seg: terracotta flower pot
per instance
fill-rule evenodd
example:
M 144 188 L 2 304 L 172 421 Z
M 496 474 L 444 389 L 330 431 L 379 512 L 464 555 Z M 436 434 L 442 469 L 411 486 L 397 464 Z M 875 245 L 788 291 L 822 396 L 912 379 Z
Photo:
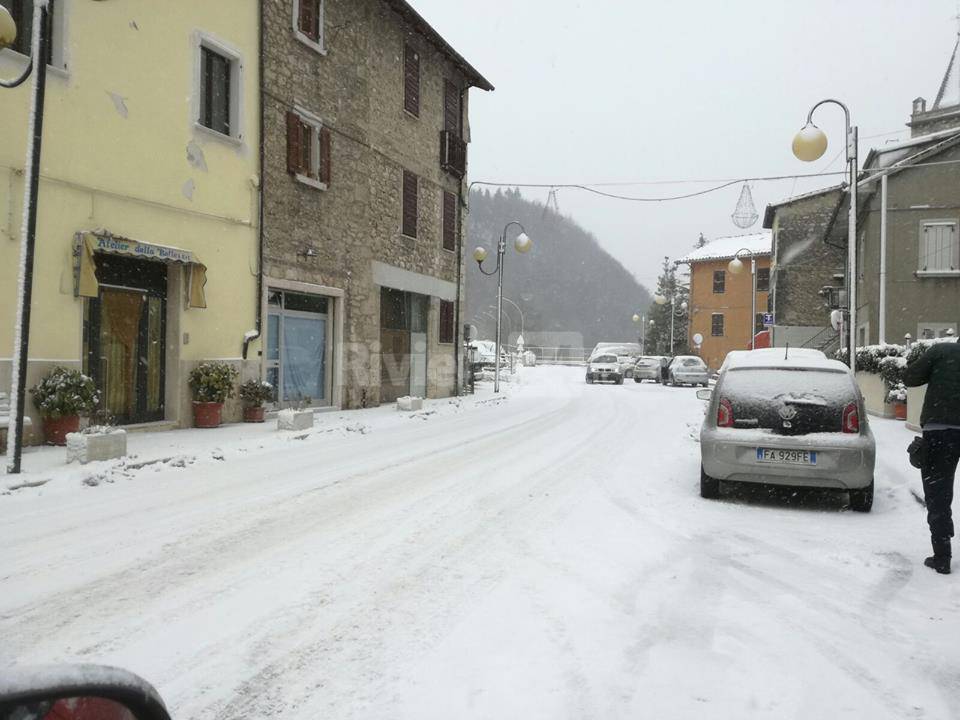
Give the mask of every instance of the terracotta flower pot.
M 51 445 L 62 446 L 66 446 L 66 434 L 79 431 L 79 416 L 65 416 L 57 418 L 42 418 L 42 425 L 46 443 Z
M 263 423 L 265 420 L 264 416 L 265 414 L 265 410 L 263 406 L 248 407 L 246 405 L 243 409 L 243 419 L 245 423 Z
M 895 402 L 894 405 L 894 411 L 895 419 L 902 420 L 907 420 L 907 404 L 902 402 Z
M 194 426 L 198 428 L 215 428 L 220 426 L 222 417 L 222 410 L 223 404 L 214 402 L 203 402 L 193 401 L 194 415 Z

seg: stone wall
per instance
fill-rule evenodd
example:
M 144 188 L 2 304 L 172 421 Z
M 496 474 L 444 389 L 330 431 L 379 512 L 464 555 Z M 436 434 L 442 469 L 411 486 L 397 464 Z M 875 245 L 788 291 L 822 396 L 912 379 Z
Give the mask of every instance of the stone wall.
M 325 0 L 325 54 L 299 40 L 293 29 L 293 0 L 271 0 L 264 4 L 265 49 L 264 146 L 264 276 L 278 278 L 337 288 L 345 292 L 337 310 L 343 313 L 343 342 L 342 403 L 346 408 L 379 403 L 379 287 L 374 284 L 371 265 L 376 261 L 449 282 L 457 282 L 457 254 L 441 248 L 442 191 L 461 195 L 460 180 L 440 169 L 439 138 L 443 123 L 443 82 L 447 78 L 464 88 L 466 81 L 458 69 L 380 0 Z M 304 184 L 287 172 L 285 112 L 296 107 L 314 114 L 331 132 L 331 182 L 325 190 Z M 403 53 L 405 41 L 411 43 L 421 56 L 421 94 L 419 119 L 403 111 Z M 402 170 L 414 171 L 420 179 L 417 239 L 406 238 L 400 234 Z M 454 344 L 438 344 L 438 300 L 432 299 L 428 337 L 429 367 L 453 366 Z M 453 391 L 453 380 L 432 373 L 428 394 L 443 395 Z
M 843 280 L 834 280 L 833 274 L 845 272 L 846 214 L 843 208 L 836 209 L 842 198 L 840 190 L 795 200 L 777 208 L 773 224 L 774 270 L 771 277 L 771 284 L 776 324 L 786 326 L 812 326 L 823 327 L 829 325 L 829 311 L 826 301 L 818 292 L 826 285 L 843 285 Z M 835 247 L 823 242 L 829 229 L 829 240 L 841 247 Z

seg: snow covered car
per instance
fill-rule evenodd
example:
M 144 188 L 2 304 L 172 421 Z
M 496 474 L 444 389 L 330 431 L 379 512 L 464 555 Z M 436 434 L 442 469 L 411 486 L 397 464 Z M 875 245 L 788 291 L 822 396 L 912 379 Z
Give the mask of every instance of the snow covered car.
M 667 368 L 667 382 L 672 386 L 685 385 L 700 385 L 707 387 L 710 377 L 709 369 L 701 358 L 696 356 L 675 356 Z
M 616 355 L 610 354 L 600 354 L 591 358 L 588 362 L 586 374 L 586 381 L 589 385 L 595 382 L 611 382 L 615 384 L 623 384 L 623 377 L 618 360 Z
M 718 498 L 721 481 L 753 482 L 802 487 L 829 488 L 848 492 L 852 509 L 863 512 L 871 510 L 874 490 L 875 443 L 866 415 L 862 396 L 850 368 L 837 361 L 803 355 L 783 358 L 770 353 L 745 353 L 725 364 L 713 390 L 698 390 L 698 397 L 710 400 L 700 435 L 701 457 L 701 495 L 705 498 Z
M 634 366 L 633 374 L 633 378 L 636 383 L 640 383 L 644 380 L 651 380 L 658 383 L 662 380 L 662 370 L 668 360 L 665 356 L 645 356 L 638 358 Z

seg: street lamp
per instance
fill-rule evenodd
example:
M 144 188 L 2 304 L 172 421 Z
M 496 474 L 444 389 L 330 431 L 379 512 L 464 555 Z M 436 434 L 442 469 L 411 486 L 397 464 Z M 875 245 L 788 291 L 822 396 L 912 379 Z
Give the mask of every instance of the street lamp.
M 735 252 L 733 259 L 728 264 L 728 269 L 731 274 L 736 275 L 740 274 L 744 270 L 744 265 L 739 256 L 742 253 L 748 253 L 750 258 L 751 267 L 752 282 L 750 328 L 749 339 L 750 337 L 750 350 L 754 349 L 754 340 L 756 333 L 756 307 L 757 285 L 756 259 L 753 251 L 746 248 L 741 248 Z
M 633 322 L 639 326 L 641 334 L 640 337 L 641 351 L 641 355 L 645 355 L 645 343 L 646 327 L 647 327 L 645 315 L 635 313 L 632 317 Z M 654 323 L 651 319 L 651 325 Z
M 847 297 L 849 323 L 849 361 L 851 370 L 856 371 L 856 259 L 856 233 L 858 190 L 858 128 L 851 124 L 850 111 L 844 103 L 835 99 L 825 99 L 818 102 L 810 109 L 805 126 L 795 136 L 792 145 L 794 155 L 799 159 L 806 162 L 812 162 L 823 156 L 828 144 L 826 135 L 812 121 L 813 113 L 823 104 L 835 104 L 843 109 L 845 118 L 846 142 L 845 152 L 849 175 L 849 191 L 850 195 L 848 228 Z
M 37 199 L 39 186 L 40 164 L 47 64 L 44 59 L 47 54 L 48 36 L 41 29 L 47 26 L 49 0 L 33 0 L 34 5 L 31 50 L 31 58 L 21 75 L 12 80 L 0 80 L 0 88 L 15 88 L 23 83 L 33 73 L 30 115 L 31 128 L 28 138 L 25 166 L 24 196 L 23 205 L 26 211 L 23 216 L 18 277 L 19 292 L 14 330 L 14 359 L 11 376 L 11 405 L 14 411 L 14 420 L 8 444 L 12 449 L 12 459 L 7 471 L 13 475 L 21 472 L 26 382 L 37 215 Z M 17 29 L 12 17 L 6 8 L 0 7 L 0 50 L 10 46 L 17 38 Z
M 674 289 L 669 298 L 661 294 L 654 295 L 654 302 L 659 305 L 665 305 L 669 300 L 671 308 L 670 313 L 671 318 L 670 343 L 669 354 L 672 356 L 674 352 L 675 341 L 674 334 L 676 311 L 675 307 L 676 293 Z M 681 314 L 687 310 L 688 306 L 687 302 L 683 301 L 680 305 Z M 652 319 L 650 324 L 653 325 Z
M 520 228 L 520 233 L 514 241 L 514 246 L 517 252 L 523 254 L 528 252 L 532 246 L 532 242 L 521 223 L 517 221 L 511 221 L 505 225 L 498 242 L 496 267 L 489 272 L 483 269 L 483 263 L 488 254 L 485 248 L 477 247 L 473 254 L 475 260 L 481 273 L 490 276 L 496 274 L 498 286 L 497 293 L 496 344 L 496 351 L 494 389 L 495 394 L 499 392 L 501 331 L 501 323 L 503 296 L 503 272 L 506 249 L 506 235 L 509 228 L 514 225 Z

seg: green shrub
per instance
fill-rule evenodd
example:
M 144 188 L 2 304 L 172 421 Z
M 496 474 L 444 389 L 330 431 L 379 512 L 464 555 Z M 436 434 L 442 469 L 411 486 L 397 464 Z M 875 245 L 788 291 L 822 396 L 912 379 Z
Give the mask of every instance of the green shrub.
M 273 388 L 270 383 L 254 380 L 249 380 L 240 385 L 239 395 L 243 403 L 247 407 L 256 408 L 273 399 Z
M 234 367 L 226 363 L 210 361 L 202 363 L 189 373 L 189 383 L 194 401 L 203 402 L 223 403 L 227 398 L 233 397 L 235 392 L 234 383 L 239 374 Z
M 43 417 L 50 419 L 89 414 L 95 409 L 99 402 L 99 394 L 93 380 L 79 371 L 57 366 L 30 390 L 34 403 Z

